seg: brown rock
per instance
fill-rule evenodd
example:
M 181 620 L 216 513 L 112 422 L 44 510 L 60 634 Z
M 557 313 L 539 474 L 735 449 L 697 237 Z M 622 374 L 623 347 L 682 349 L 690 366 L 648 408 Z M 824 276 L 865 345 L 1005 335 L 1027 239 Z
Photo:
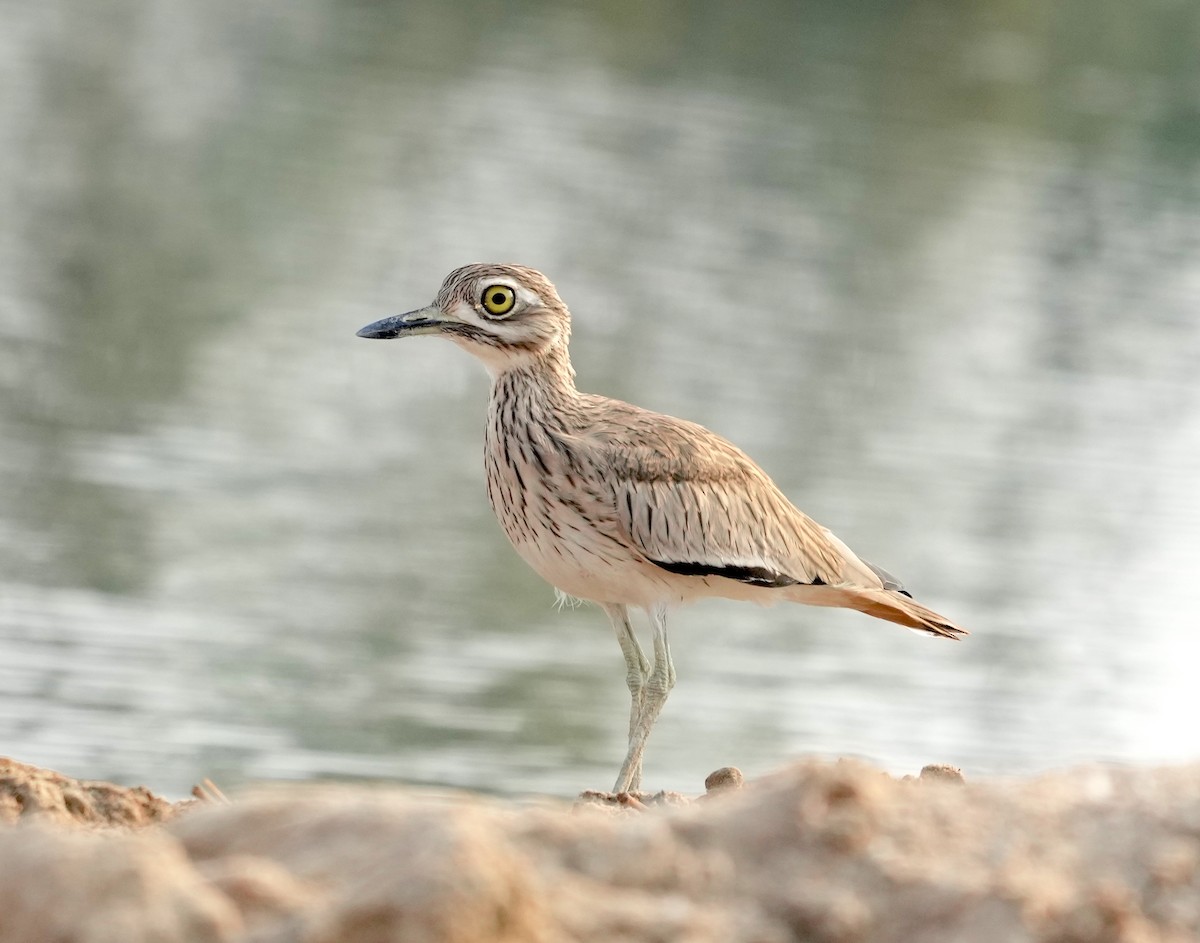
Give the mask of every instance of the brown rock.
M 710 794 L 739 789 L 744 785 L 744 776 L 740 770 L 735 767 L 723 767 L 708 775 L 704 783 L 706 792 Z
M 966 782 L 961 769 L 948 764 L 931 764 L 923 767 L 920 773 L 920 780 L 938 780 L 954 782 Z
M 34 818 L 59 824 L 140 826 L 165 820 L 173 813 L 173 806 L 144 787 L 127 788 L 104 782 L 78 780 L 53 771 L 27 765 L 5 757 L 0 757 L 0 822 L 12 823 L 25 818 Z

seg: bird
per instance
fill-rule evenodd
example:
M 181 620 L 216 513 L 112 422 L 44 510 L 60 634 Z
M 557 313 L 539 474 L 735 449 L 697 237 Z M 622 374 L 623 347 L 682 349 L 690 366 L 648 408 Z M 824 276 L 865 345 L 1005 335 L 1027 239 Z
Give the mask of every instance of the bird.
M 562 596 L 597 603 L 610 619 L 624 658 L 631 703 L 626 754 L 612 791 L 619 794 L 640 790 L 646 741 L 677 679 L 665 626 L 670 610 L 704 597 L 721 597 L 770 605 L 780 601 L 852 609 L 936 637 L 955 639 L 968 633 L 951 620 L 918 603 L 891 573 L 860 558 L 840 538 L 795 507 L 762 469 L 741 449 L 701 425 L 577 389 L 569 351 L 571 316 L 554 285 L 541 272 L 515 263 L 464 265 L 448 274 L 431 304 L 363 326 L 356 336 L 375 340 L 438 334 L 479 359 L 492 378 L 483 447 L 487 494 L 498 521 L 518 555 Z M 651 627 L 651 658 L 642 650 L 630 618 L 630 608 L 645 611 Z

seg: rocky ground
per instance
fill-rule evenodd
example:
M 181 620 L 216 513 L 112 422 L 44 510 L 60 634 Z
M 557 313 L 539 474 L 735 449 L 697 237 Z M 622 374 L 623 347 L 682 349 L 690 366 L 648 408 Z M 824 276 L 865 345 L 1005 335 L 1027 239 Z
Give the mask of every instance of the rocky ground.
M 1088 768 L 1023 781 L 972 783 L 946 768 L 929 768 L 918 778 L 895 779 L 861 763 L 806 761 L 741 787 L 735 771 L 720 771 L 706 797 L 584 795 L 578 803 L 511 802 L 398 788 L 302 786 L 253 790 L 225 802 L 217 795 L 173 806 L 143 790 L 86 782 L 0 759 L 0 854 L 0 943 L 210 943 L 406 943 L 520 941 L 622 941 L 783 943 L 787 941 L 972 941 L 1200 941 L 1200 766 L 1146 770 Z

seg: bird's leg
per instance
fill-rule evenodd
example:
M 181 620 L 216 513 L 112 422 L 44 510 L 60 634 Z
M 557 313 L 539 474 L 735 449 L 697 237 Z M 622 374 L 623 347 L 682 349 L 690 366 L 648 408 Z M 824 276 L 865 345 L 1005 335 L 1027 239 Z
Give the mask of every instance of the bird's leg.
M 649 610 L 653 633 L 654 665 L 648 676 L 644 676 L 644 682 L 641 689 L 641 705 L 636 717 L 632 720 L 628 752 L 614 787 L 614 792 L 625 792 L 640 787 L 642 759 L 647 738 L 675 683 L 675 673 L 665 629 L 666 606 L 659 605 Z
M 605 604 L 604 608 L 612 623 L 627 666 L 626 682 L 631 696 L 631 705 L 628 737 L 631 750 L 637 724 L 643 709 L 645 687 L 651 673 L 651 666 L 637 640 L 628 616 L 627 606 L 620 604 Z M 638 788 L 640 784 L 640 766 L 629 779 L 625 791 Z M 618 782 L 626 778 L 627 770 L 623 767 Z

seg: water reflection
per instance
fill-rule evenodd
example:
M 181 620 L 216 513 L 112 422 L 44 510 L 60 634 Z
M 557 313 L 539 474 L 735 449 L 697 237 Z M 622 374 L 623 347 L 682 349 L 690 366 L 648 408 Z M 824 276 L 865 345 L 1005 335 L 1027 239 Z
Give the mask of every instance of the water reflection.
M 655 733 L 647 773 L 657 785 L 691 789 L 718 764 L 764 771 L 799 753 L 861 754 L 898 769 L 942 759 L 979 771 L 1022 771 L 1088 758 L 1194 757 L 1197 734 L 1173 721 L 1200 708 L 1187 671 L 1200 455 L 1196 317 L 1200 133 L 1184 87 L 1195 80 L 1179 7 L 1080 36 L 1077 18 L 942 6 L 701 8 L 683 29 L 666 8 L 573 10 L 533 4 L 502 17 L 488 5 L 402 5 L 109 3 L 20 11 L 0 125 L 11 172 L 0 176 L 0 433 L 0 742 L 20 759 L 182 791 L 197 778 L 364 776 L 561 793 L 608 783 L 622 750 L 625 702 L 620 655 L 598 611 L 555 612 L 550 592 L 510 552 L 485 503 L 480 456 L 486 379 L 457 349 L 429 340 L 384 347 L 356 342 L 352 331 L 373 318 L 427 301 L 448 269 L 474 259 L 515 259 L 546 269 L 573 308 L 580 385 L 698 420 L 738 441 L 804 508 L 976 632 L 959 647 L 926 642 L 852 614 L 705 603 L 672 620 L 680 682 Z

